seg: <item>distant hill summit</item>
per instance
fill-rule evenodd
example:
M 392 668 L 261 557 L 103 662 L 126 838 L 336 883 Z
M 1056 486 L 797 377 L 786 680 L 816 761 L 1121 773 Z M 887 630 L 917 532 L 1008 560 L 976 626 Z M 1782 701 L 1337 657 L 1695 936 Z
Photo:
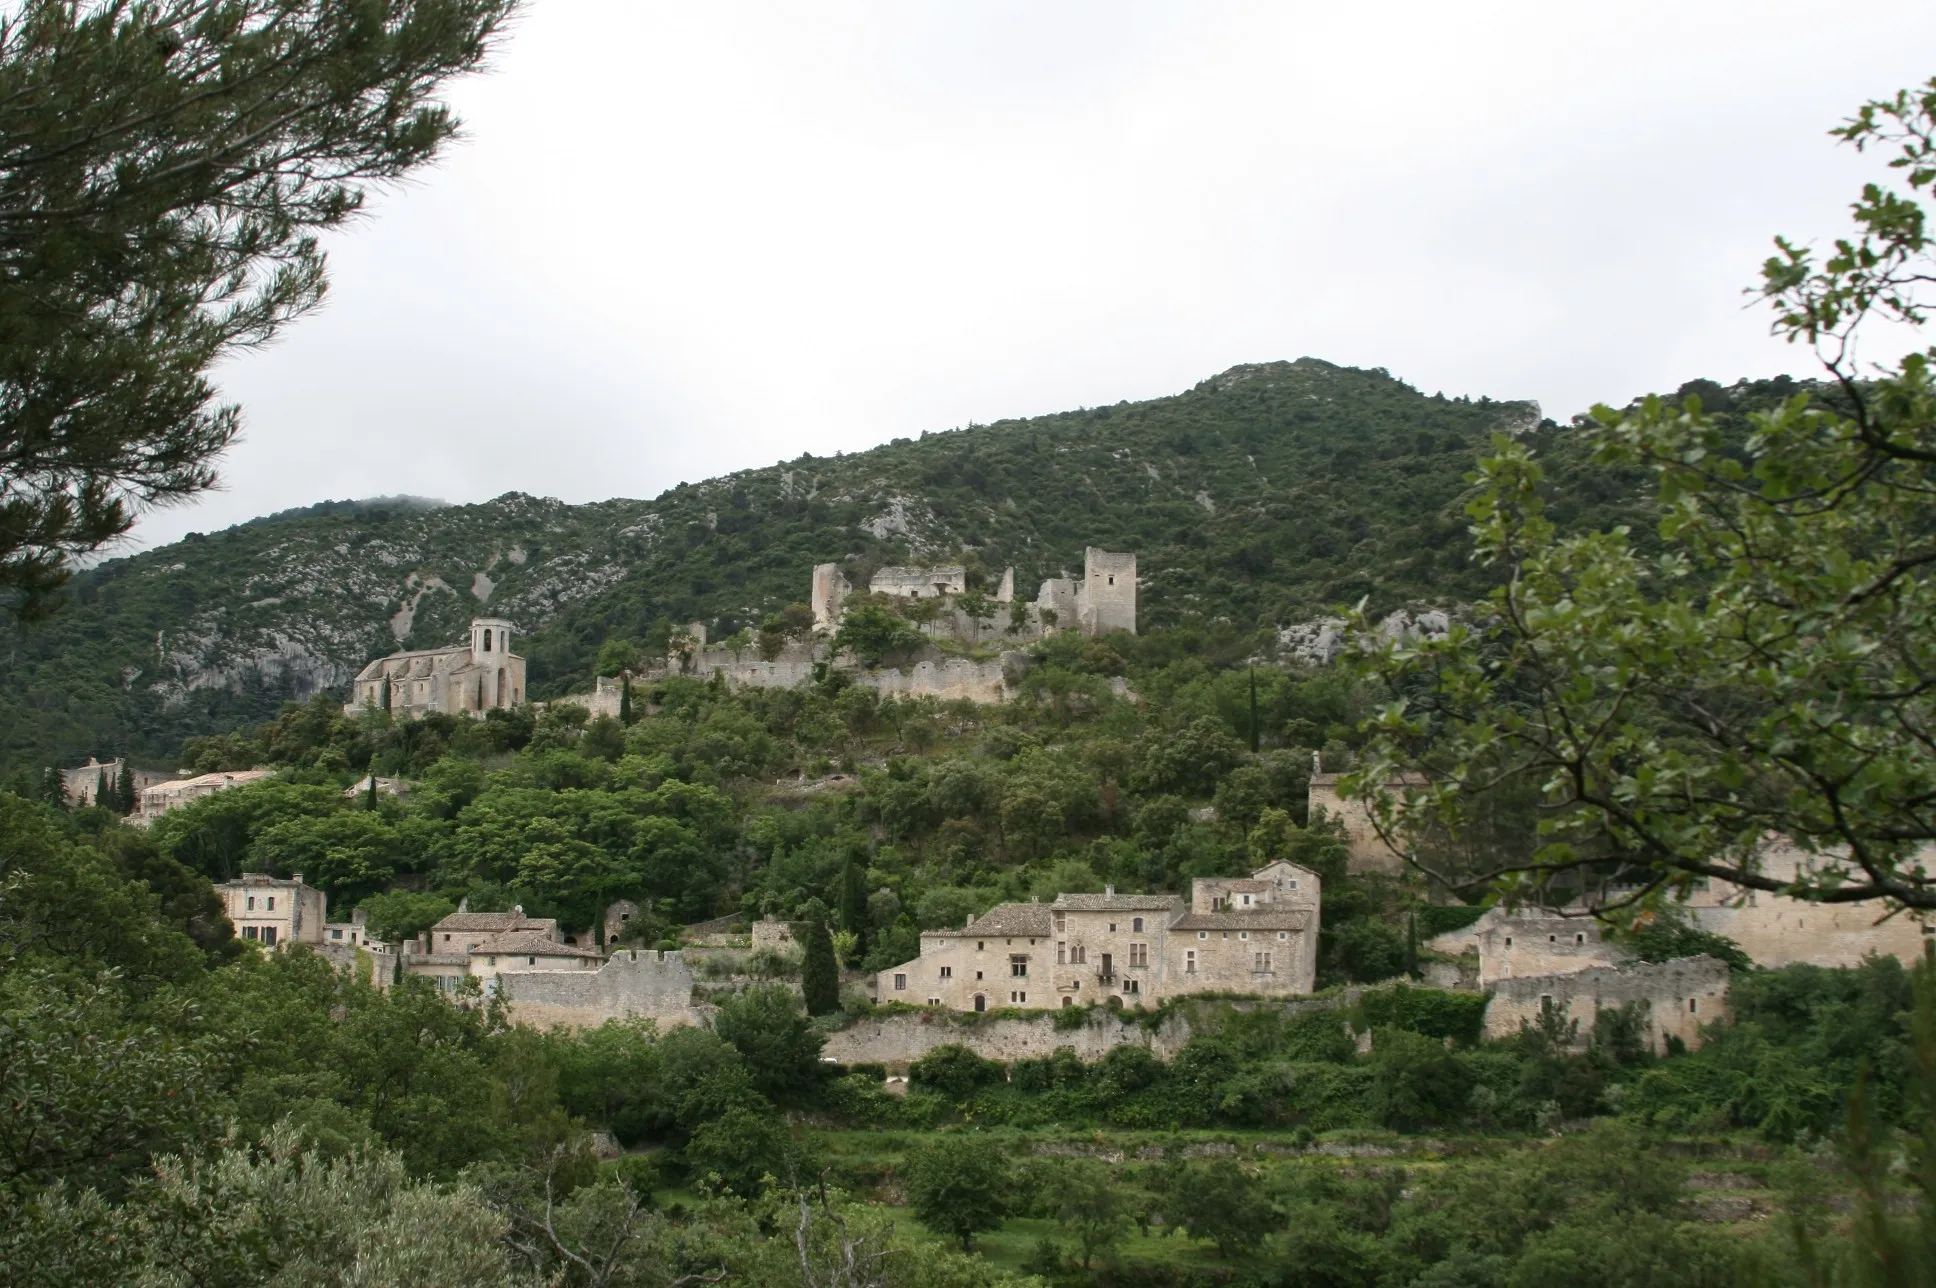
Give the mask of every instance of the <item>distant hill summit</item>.
M 172 755 L 184 737 L 267 717 L 284 699 L 342 687 L 372 657 L 455 642 L 481 611 L 517 623 L 538 699 L 588 686 L 596 646 L 612 632 L 652 641 L 675 623 L 702 620 L 717 639 L 802 599 L 813 566 L 836 561 L 856 586 L 883 564 L 958 562 L 976 582 L 1012 564 L 1023 587 L 1082 568 L 1084 546 L 1138 552 L 1142 630 L 1217 619 L 1245 627 L 1283 624 L 1368 595 L 1378 604 L 1468 598 L 1484 591 L 1487 573 L 1466 566 L 1462 500 L 1474 459 L 1494 432 L 1566 438 L 1532 403 L 1428 396 L 1386 373 L 1308 359 L 1236 366 L 1178 395 L 927 434 L 832 459 L 810 456 L 678 487 L 656 498 L 571 505 L 516 493 L 464 506 L 405 496 L 321 503 L 103 563 L 75 578 L 69 606 L 49 624 L 18 632 L 0 682 L 0 755 L 9 763 Z M 1604 507 L 1632 489 L 1609 485 L 1583 503 Z

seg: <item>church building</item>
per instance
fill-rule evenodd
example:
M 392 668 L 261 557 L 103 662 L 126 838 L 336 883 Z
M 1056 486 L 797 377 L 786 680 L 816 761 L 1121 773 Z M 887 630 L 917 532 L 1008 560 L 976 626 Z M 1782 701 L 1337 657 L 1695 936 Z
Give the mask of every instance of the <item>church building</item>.
M 405 651 L 372 661 L 359 673 L 352 685 L 345 712 L 352 716 L 369 709 L 386 709 L 399 719 L 434 712 L 480 714 L 489 709 L 509 709 L 525 702 L 525 659 L 511 652 L 513 625 L 504 619 L 478 618 L 471 622 L 469 643 L 440 649 Z

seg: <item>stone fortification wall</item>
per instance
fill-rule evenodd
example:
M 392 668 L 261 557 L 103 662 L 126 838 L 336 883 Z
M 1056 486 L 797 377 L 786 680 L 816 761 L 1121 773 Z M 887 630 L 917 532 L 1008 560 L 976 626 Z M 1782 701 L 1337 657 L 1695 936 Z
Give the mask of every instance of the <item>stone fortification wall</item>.
M 693 975 L 678 951 L 619 950 L 597 971 L 542 970 L 504 971 L 497 975 L 499 994 L 509 1003 L 512 1022 L 542 1028 L 560 1025 L 577 1028 L 596 1027 L 609 1019 L 645 1018 L 657 1021 L 663 1028 L 701 1023 L 704 1014 L 693 1006 Z
M 859 672 L 854 677 L 858 684 L 875 689 L 882 694 L 908 697 L 933 696 L 946 700 L 965 699 L 981 703 L 1000 703 L 1009 697 L 1004 659 L 980 661 L 954 656 L 919 661 L 905 671 L 893 667 Z
M 1646 1041 L 1653 1050 L 1664 1051 L 1669 1035 L 1678 1038 L 1691 1049 L 1700 1046 L 1702 1025 L 1731 1018 L 1729 967 L 1711 957 L 1693 957 L 1662 963 L 1633 963 L 1619 967 L 1597 966 L 1566 975 L 1528 976 L 1500 980 L 1493 986 L 1485 1017 L 1486 1036 L 1509 1037 L 1525 1026 L 1536 1026 L 1547 1007 L 1578 1025 L 1576 1043 L 1583 1046 L 1591 1038 L 1597 1013 L 1639 1002 L 1646 1010 Z

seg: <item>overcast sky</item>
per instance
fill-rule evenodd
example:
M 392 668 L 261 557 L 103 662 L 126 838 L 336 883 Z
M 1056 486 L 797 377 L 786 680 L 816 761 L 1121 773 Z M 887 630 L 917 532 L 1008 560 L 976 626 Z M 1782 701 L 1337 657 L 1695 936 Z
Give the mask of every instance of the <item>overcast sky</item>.
M 1834 145 L 1824 132 L 1863 100 L 1936 74 L 1936 7 L 1925 0 L 1675 0 L 1671 3 L 966 2 L 770 3 L 533 0 L 488 74 L 453 90 L 469 136 L 410 188 L 376 197 L 369 217 L 333 241 L 330 301 L 270 348 L 224 367 L 222 389 L 245 406 L 246 436 L 225 461 L 223 493 L 143 519 L 142 545 L 316 500 L 403 492 L 471 502 L 514 489 L 576 501 L 656 494 L 679 481 L 961 425 L 1177 392 L 1233 364 L 1308 356 L 1388 370 L 1425 391 L 1536 399 L 1555 417 L 1685 380 L 1810 371 L 1808 358 L 1768 338 L 1765 312 L 1742 299 L 1773 234 L 1831 237 L 1873 162 Z

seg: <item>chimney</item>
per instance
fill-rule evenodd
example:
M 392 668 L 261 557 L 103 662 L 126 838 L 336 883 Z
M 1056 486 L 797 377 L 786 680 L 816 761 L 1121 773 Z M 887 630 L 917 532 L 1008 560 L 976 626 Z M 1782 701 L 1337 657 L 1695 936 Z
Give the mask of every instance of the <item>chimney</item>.
M 1106 897 L 1113 897 L 1115 893 L 1113 885 L 1106 885 L 1104 893 Z
M 295 884 L 299 885 L 303 884 L 304 878 L 302 873 L 298 872 L 298 873 L 293 874 L 291 879 Z

